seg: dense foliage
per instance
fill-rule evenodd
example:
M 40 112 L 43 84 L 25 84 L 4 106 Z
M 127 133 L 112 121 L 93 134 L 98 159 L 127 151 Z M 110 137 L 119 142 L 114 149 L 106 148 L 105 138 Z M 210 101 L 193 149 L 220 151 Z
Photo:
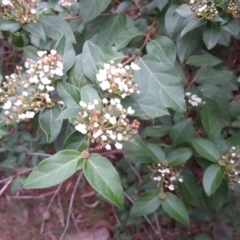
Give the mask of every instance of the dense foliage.
M 239 68 L 240 30 L 239 26 L 240 8 L 238 1 L 220 0 L 192 0 L 188 1 L 146 0 L 100 0 L 60 0 L 42 1 L 2 0 L 0 18 L 2 63 L 1 76 L 2 85 L 0 90 L 1 116 L 1 165 L 7 175 L 16 174 L 12 183 L 13 193 L 23 183 L 25 189 L 45 188 L 58 185 L 76 173 L 83 173 L 88 182 L 99 194 L 124 211 L 123 220 L 149 215 L 148 221 L 160 223 L 158 235 L 165 226 L 161 220 L 169 216 L 177 221 L 168 223 L 168 227 L 180 228 L 191 223 L 206 223 L 213 231 L 203 230 L 201 235 L 190 235 L 190 239 L 233 239 L 239 231 L 240 220 L 237 207 L 240 178 L 240 134 Z M 188 233 L 185 232 L 174 239 L 188 239 Z M 27 178 L 21 175 L 34 168 Z M 217 231 L 220 225 L 224 228 L 224 234 Z M 42 130 L 46 134 L 46 139 L 39 135 Z M 111 156 L 117 154 L 117 160 L 113 161 Z M 133 206 L 129 205 L 128 199 L 133 201 Z M 42 160 L 43 155 L 50 156 Z M 128 200 L 124 201 L 126 195 Z

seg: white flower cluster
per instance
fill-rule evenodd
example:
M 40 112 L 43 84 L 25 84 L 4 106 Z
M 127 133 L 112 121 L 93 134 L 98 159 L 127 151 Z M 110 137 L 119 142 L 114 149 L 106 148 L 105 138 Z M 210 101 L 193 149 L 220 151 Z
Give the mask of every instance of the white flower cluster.
M 174 191 L 176 187 L 177 182 L 183 182 L 183 178 L 180 176 L 179 172 L 175 172 L 172 167 L 168 167 L 168 165 L 167 161 L 165 161 L 161 164 L 159 164 L 152 169 L 150 168 L 151 173 L 152 171 L 151 177 L 153 180 L 158 182 L 158 186 L 160 186 L 162 184 L 165 188 L 171 190 L 169 191 Z
M 3 103 L 2 107 L 5 111 L 1 118 L 5 120 L 9 124 L 12 120 L 16 120 L 18 122 L 22 120 L 27 120 L 33 118 L 36 112 L 41 111 L 45 106 L 51 109 L 52 105 L 51 100 L 49 93 L 55 89 L 52 85 L 52 81 L 56 78 L 63 76 L 63 66 L 62 62 L 63 60 L 62 56 L 58 55 L 55 50 L 51 50 L 50 54 L 44 51 L 39 51 L 38 54 L 39 58 L 36 62 L 32 60 L 27 59 L 25 63 L 26 71 L 25 79 L 21 79 L 22 71 L 22 67 L 17 66 L 18 74 L 14 73 L 9 76 L 6 76 L 6 82 L 3 82 L 3 86 L 0 90 L 0 102 Z
M 139 70 L 139 66 L 134 63 L 130 63 L 132 64 L 124 66 L 120 63 L 116 64 L 112 61 L 108 64 L 104 64 L 104 65 L 103 69 L 99 69 L 99 71 L 96 76 L 97 80 L 99 81 L 99 85 L 103 92 L 108 93 L 110 93 L 122 97 L 120 98 L 124 98 L 128 96 L 133 93 L 140 93 L 137 84 L 134 84 L 133 77 L 133 72 Z
M 206 19 L 209 20 L 213 19 L 214 17 L 218 15 L 218 11 L 215 6 L 215 4 L 208 0 L 190 0 L 190 2 L 189 2 L 191 10 L 195 13 L 195 18 L 198 20 Z
M 200 98 L 195 94 L 191 94 L 190 92 L 186 92 L 185 95 L 185 97 L 186 95 L 188 99 L 188 103 L 194 107 L 198 107 L 197 106 L 205 104 L 205 102 L 203 102 L 201 98 Z
M 38 6 L 38 2 L 34 0 L 20 1 L 2 0 L 2 8 L 3 8 L 0 14 L 1 17 L 9 19 L 13 19 L 17 21 L 22 24 L 39 21 L 38 20 L 37 10 L 36 12 L 36 10 Z
M 227 11 L 227 13 L 231 14 L 234 18 L 239 18 L 240 16 L 240 14 L 239 1 L 235 1 L 237 0 L 233 1 L 231 0 L 229 3 Z
M 125 110 L 121 104 L 120 99 L 116 98 L 112 98 L 110 101 L 105 98 L 101 100 L 94 100 L 93 103 L 86 103 L 81 100 L 79 104 L 83 111 L 79 113 L 79 117 L 75 124 L 75 129 L 83 134 L 86 134 L 90 138 L 92 143 L 98 143 L 100 148 L 105 147 L 106 151 L 112 149 L 111 144 L 114 143 L 117 149 L 123 149 L 123 141 L 130 140 L 133 134 L 136 134 L 139 126 L 139 122 L 135 119 L 131 125 L 126 115 L 134 114 L 134 110 L 130 107 Z
M 59 2 L 58 3 L 62 6 L 68 8 L 70 7 L 78 1 L 74 0 L 59 0 Z
M 230 182 L 230 183 L 233 187 L 236 183 L 240 184 L 240 150 L 236 147 L 234 146 L 229 149 L 229 150 L 226 154 L 222 156 L 222 159 L 218 162 L 221 166 L 225 167 L 225 173 Z

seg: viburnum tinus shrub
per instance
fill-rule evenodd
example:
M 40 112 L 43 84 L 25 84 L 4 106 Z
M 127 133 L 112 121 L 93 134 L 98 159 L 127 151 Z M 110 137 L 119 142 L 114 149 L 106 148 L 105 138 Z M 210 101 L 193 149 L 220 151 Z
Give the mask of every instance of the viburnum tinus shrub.
M 203 222 L 198 213 L 202 212 L 210 222 L 221 208 L 237 200 L 233 192 L 239 192 L 240 174 L 240 130 L 239 77 L 239 1 L 212 1 L 208 0 L 172 1 L 161 0 L 117 1 L 104 0 L 98 1 L 89 0 L 71 1 L 18 1 L 3 0 L 1 4 L 0 22 L 2 53 L 7 51 L 6 44 L 11 44 L 10 55 L 3 55 L 2 84 L 0 91 L 1 113 L 1 126 L 17 125 L 21 122 L 31 122 L 36 121 L 45 133 L 49 144 L 54 144 L 57 153 L 39 162 L 23 184 L 26 189 L 50 187 L 61 183 L 77 172 L 82 172 L 91 186 L 104 197 L 121 209 L 130 210 L 130 217 L 140 217 L 155 213 L 155 222 L 166 214 L 184 224 L 189 225 L 190 221 Z M 226 225 L 233 239 L 235 232 L 237 216 L 230 216 L 226 222 L 224 217 L 218 216 Z M 113 163 L 106 157 L 116 153 L 124 159 L 118 159 Z M 133 203 L 130 208 L 124 204 L 124 192 Z M 14 72 L 9 72 L 8 63 L 11 59 L 16 66 Z M 229 211 L 235 212 L 230 205 Z M 16 63 L 16 56 L 21 59 Z

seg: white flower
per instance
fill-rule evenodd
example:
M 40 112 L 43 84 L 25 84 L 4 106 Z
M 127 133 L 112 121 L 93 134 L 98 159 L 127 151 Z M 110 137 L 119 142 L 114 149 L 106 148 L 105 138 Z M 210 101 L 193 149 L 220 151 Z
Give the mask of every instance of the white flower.
M 47 103 L 51 103 L 51 100 L 49 94 L 45 94 L 45 99 Z
M 42 57 L 46 54 L 48 53 L 45 51 L 38 51 L 37 53 L 39 57 Z
M 102 100 L 103 105 L 104 104 L 108 104 L 108 100 L 105 98 L 103 99 Z
M 116 142 L 115 145 L 116 148 L 118 149 L 122 149 L 123 145 L 120 143 Z
M 75 126 L 75 129 L 83 134 L 86 134 L 87 132 L 86 125 L 84 124 L 79 124 Z
M 111 150 L 111 146 L 112 145 L 108 144 L 105 146 L 106 150 Z
M 132 62 L 130 66 L 132 70 L 136 71 L 141 69 L 140 68 L 137 64 L 136 64 Z
M 95 105 L 90 103 L 90 105 L 89 103 L 87 109 L 90 110 L 90 111 L 95 109 Z
M 12 4 L 10 0 L 2 0 L 2 5 L 7 5 L 5 6 L 9 5 L 13 5 Z
M 7 115 L 9 114 L 9 111 L 6 111 L 4 112 L 6 116 Z
M 19 114 L 18 117 L 19 120 L 22 120 L 26 119 L 26 115 L 24 114 Z
M 175 175 L 174 177 L 173 175 L 171 178 L 170 176 L 170 181 L 175 181 L 176 179 Z
M 123 108 L 121 104 L 118 104 L 116 105 L 117 109 L 121 111 Z
M 37 76 L 35 74 L 34 76 L 29 78 L 29 82 L 32 83 L 38 83 L 39 81 Z
M 103 135 L 102 134 L 101 138 L 103 141 L 107 141 L 107 136 Z
M 54 90 L 54 87 L 52 86 L 48 86 L 47 84 L 46 88 L 48 92 L 49 90 L 49 92 Z
M 44 90 L 45 87 L 43 86 L 45 85 L 39 84 L 38 88 L 41 90 Z
M 96 105 L 100 104 L 98 103 L 100 102 L 96 99 L 92 102 Z
M 22 105 L 22 101 L 21 100 L 17 100 L 14 104 L 14 105 L 18 106 Z
M 42 79 L 41 77 L 41 82 L 46 85 L 51 83 L 51 79 L 50 81 L 48 78 L 44 77 Z
M 24 91 L 22 93 L 23 96 L 28 96 L 28 92 Z
M 82 108 L 86 108 L 87 106 L 87 104 L 85 102 L 81 101 L 80 100 L 79 104 Z
M 96 121 L 93 125 L 94 129 L 95 128 L 99 127 L 99 125 Z
M 178 179 L 179 182 L 183 182 L 183 179 L 181 178 Z
M 31 111 L 26 111 L 26 117 L 27 119 L 34 118 L 35 114 L 35 112 Z
M 9 100 L 5 103 L 4 104 L 2 107 L 4 109 L 10 109 L 12 105 L 11 101 Z
M 127 110 L 127 114 L 134 114 L 135 112 L 130 105 Z
M 236 156 L 236 153 L 234 153 L 230 154 L 234 157 Z
M 116 117 L 111 117 L 109 120 L 109 121 L 112 125 L 116 124 Z
M 63 76 L 63 72 L 61 68 L 56 68 L 55 73 L 55 74 L 59 76 Z
M 32 14 L 36 14 L 36 10 L 35 9 L 31 9 L 30 11 Z
M 117 139 L 118 141 L 122 141 L 123 139 L 123 137 L 121 133 L 118 133 L 117 135 Z
M 174 186 L 175 185 L 170 184 L 168 187 L 169 190 L 173 191 L 175 189 Z
M 104 91 L 110 88 L 110 83 L 106 80 L 105 80 L 101 82 L 100 85 L 101 89 Z
M 103 132 L 100 128 L 96 133 L 93 134 L 93 138 L 95 138 L 95 139 L 99 137 Z
M 111 115 L 110 117 L 110 114 L 107 113 L 103 116 L 107 119 L 110 119 Z
M 112 65 L 108 64 L 105 63 L 104 65 L 104 69 L 109 70 L 111 66 Z
M 101 82 L 105 80 L 106 80 L 107 76 L 107 73 L 105 69 L 100 69 L 97 75 L 96 76 L 97 80 L 100 82 Z
M 190 96 L 192 94 L 190 92 L 186 92 L 185 94 L 186 96 Z
M 116 103 L 114 99 L 111 99 L 110 102 L 111 105 L 115 105 Z
M 57 51 L 52 49 L 51 52 L 50 50 L 51 55 L 56 55 L 57 53 Z

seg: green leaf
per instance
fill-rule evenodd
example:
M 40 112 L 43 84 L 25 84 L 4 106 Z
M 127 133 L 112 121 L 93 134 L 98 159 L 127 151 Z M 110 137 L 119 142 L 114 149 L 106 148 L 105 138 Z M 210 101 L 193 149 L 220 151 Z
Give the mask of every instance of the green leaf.
M 22 26 L 23 29 L 31 34 L 31 33 L 35 34 L 39 37 L 44 40 L 46 40 L 46 37 L 45 32 L 42 26 L 39 22 L 33 23 L 35 22 L 31 22 L 31 23 L 23 25 Z
M 182 31 L 180 36 L 181 38 L 186 34 L 194 29 L 198 28 L 206 24 L 206 21 L 197 21 L 194 19 L 192 19 L 185 27 Z
M 240 136 L 238 135 L 234 135 L 236 136 L 231 136 L 231 137 L 227 139 L 227 143 L 229 146 L 230 147 L 235 146 L 236 147 L 240 147 Z
M 176 196 L 171 193 L 167 192 L 166 194 L 166 198 L 161 202 L 162 204 L 163 210 L 170 216 L 180 222 L 184 224 L 189 225 L 189 216 L 187 211 L 184 205 L 180 199 Z
M 158 7 L 160 11 L 165 7 L 168 2 L 168 0 L 153 0 L 153 3 L 155 3 L 157 7 Z
M 64 82 L 59 82 L 57 85 L 57 90 L 59 95 L 62 99 L 66 105 L 67 107 L 71 107 L 78 108 L 79 107 L 79 103 L 81 99 L 81 94 L 80 90 L 76 87 L 68 83 Z
M 29 58 L 33 60 L 37 60 L 38 56 L 37 54 L 38 50 L 36 47 L 28 45 L 29 46 L 25 46 L 23 49 L 23 53 L 25 58 Z
M 186 168 L 181 171 L 182 179 L 183 177 L 183 182 L 179 182 L 178 187 L 179 192 L 180 192 L 184 199 L 186 201 L 193 206 L 199 207 L 199 206 L 203 205 L 202 192 L 200 187 L 197 183 L 197 181 L 194 175 L 189 169 Z
M 203 40 L 208 50 L 212 49 L 217 44 L 220 36 L 220 23 L 216 22 L 212 22 L 208 21 L 204 29 L 203 34 Z
M 200 32 L 196 29 L 197 30 L 193 30 L 182 37 L 178 36 L 177 41 L 177 52 L 180 62 L 183 63 L 187 58 L 196 48 L 200 39 L 201 39 Z
M 18 31 L 21 27 L 21 25 L 17 22 L 13 20 L 1 19 L 0 20 L 0 31 L 7 31 L 14 32 Z
M 222 126 L 219 120 L 213 113 L 210 108 L 207 105 L 203 107 L 201 111 L 201 118 L 203 126 L 205 131 L 209 137 L 210 138 L 214 136 L 219 136 L 221 132 Z
M 139 30 L 139 29 L 135 27 L 130 27 L 132 28 L 123 29 L 122 31 L 118 32 L 120 34 L 118 34 L 115 42 L 115 46 L 117 50 L 121 49 L 126 46 L 127 46 L 129 42 L 133 39 L 138 36 L 142 36 L 145 34 Z
M 39 123 L 41 127 L 45 133 L 47 137 L 47 141 L 50 143 L 54 141 L 57 137 L 61 130 L 62 122 L 64 121 L 60 120 L 57 120 L 58 117 L 61 111 L 61 107 L 57 104 L 54 104 L 56 105 L 52 108 L 51 109 L 45 108 L 40 112 L 39 119 Z
M 46 36 L 47 36 L 55 40 L 59 40 L 63 35 L 73 43 L 76 43 L 75 37 L 73 33 L 69 24 L 60 17 L 58 16 L 46 16 L 48 17 L 43 17 L 40 21 L 44 29 Z
M 134 135 L 133 140 L 134 141 L 126 141 L 124 144 L 124 151 L 125 153 L 131 161 L 138 163 L 140 162 L 144 162 L 148 163 L 151 162 L 151 158 L 149 155 L 145 144 L 138 135 Z
M 86 136 L 87 135 L 82 135 L 80 132 L 76 131 L 72 133 L 66 138 L 66 139 L 63 146 L 64 149 L 74 149 L 79 151 L 81 150 L 81 146 L 86 143 L 84 143 Z
M 146 192 L 138 197 L 134 204 L 133 205 L 130 211 L 130 217 L 138 217 L 150 214 L 154 212 L 158 209 L 161 204 L 161 201 L 158 195 L 159 195 L 159 191 L 155 190 L 151 190 L 147 192 Z
M 175 124 L 170 131 L 169 135 L 174 144 L 177 144 L 190 140 L 192 133 L 192 120 L 190 119 L 185 119 L 187 120 L 183 120 Z
M 106 9 L 109 4 L 110 4 L 111 0 L 100 0 L 102 1 L 94 0 L 81 0 L 80 3 L 80 14 L 84 22 L 88 22 L 94 19 L 95 18 Z
M 99 193 L 111 202 L 121 209 L 123 209 L 124 199 L 123 189 L 121 183 L 119 176 L 117 172 L 109 160 L 103 157 L 98 154 L 91 154 L 89 158 L 90 159 L 87 159 L 83 169 L 84 171 L 85 176 L 92 187 Z
M 172 40 L 167 37 L 163 36 L 153 40 L 147 44 L 147 53 L 150 54 L 157 54 L 160 59 L 161 62 L 169 65 L 173 68 L 175 68 L 174 66 L 176 58 L 176 49 L 175 45 Z
M 82 56 L 83 70 L 84 74 L 94 82 L 96 82 L 96 75 L 98 72 L 98 63 L 103 63 L 105 62 L 104 55 L 100 48 L 96 45 L 90 42 L 91 41 L 86 41 L 84 44 L 82 52 Z
M 217 212 L 222 206 L 226 200 L 226 199 L 228 195 L 228 182 L 225 180 L 223 180 L 220 185 L 214 193 L 210 196 L 208 197 L 205 193 L 203 196 L 204 200 L 206 204 L 212 211 Z
M 77 164 L 80 159 L 80 154 L 78 151 L 74 150 L 64 150 L 58 152 L 54 155 L 41 161 L 28 177 L 24 185 L 25 190 L 26 189 L 45 188 L 54 186 L 61 183 L 67 179 L 75 173 Z
M 232 18 L 230 18 L 228 22 L 220 27 L 222 28 L 226 31 L 230 33 L 231 35 L 236 36 L 238 35 L 240 30 L 238 22 L 237 23 L 236 19 Z
M 97 37 L 96 42 L 95 40 L 96 45 L 97 45 L 101 48 L 108 46 L 111 46 L 118 41 L 118 34 L 125 28 L 126 24 L 126 16 L 122 14 L 117 14 L 119 15 L 112 15 L 105 17 L 101 25 L 101 27 L 96 37 Z
M 201 71 L 199 77 L 195 81 L 201 84 L 207 83 L 206 84 L 220 85 L 224 85 L 230 82 L 230 81 L 234 76 L 232 72 L 231 71 L 223 70 L 222 71 L 216 70 L 210 67 L 206 67 L 202 70 Z M 199 72 L 196 73 L 196 74 L 197 75 Z
M 192 155 L 192 151 L 190 149 L 186 148 L 180 148 L 176 149 L 172 151 L 168 154 L 166 158 L 169 163 L 169 166 L 176 166 L 181 165 L 187 161 Z
M 154 162 L 158 164 L 158 163 L 162 163 L 165 159 L 165 154 L 161 148 L 154 144 L 150 143 L 145 143 L 148 154 L 149 154 Z
M 197 55 L 193 55 L 188 58 L 186 62 L 186 64 L 194 66 L 200 67 L 204 65 L 211 66 L 211 67 L 219 64 L 223 61 L 222 60 L 208 53 L 203 53 L 205 54 Z
M 95 99 L 96 100 L 100 100 L 100 98 L 97 92 L 93 87 L 89 85 L 85 85 L 85 86 L 81 88 L 81 100 L 85 102 L 86 103 L 90 102 L 93 103 Z
M 220 185 L 222 181 L 223 177 L 225 173 L 225 171 L 224 167 L 222 167 L 216 164 L 211 164 L 205 171 L 203 177 L 203 186 L 204 190 L 208 196 L 212 195 L 218 188 Z
M 76 118 L 78 117 L 78 113 L 82 111 L 82 109 L 79 105 L 78 107 L 72 107 L 74 108 L 69 107 L 63 110 L 59 115 L 57 119 L 58 120 L 63 119 Z
M 189 5 L 187 4 L 181 4 L 176 10 L 176 11 L 180 16 L 184 17 L 188 17 L 193 16 L 193 12 L 191 10 Z
M 90 82 L 84 74 L 83 71 L 82 54 L 76 56 L 74 65 L 73 66 L 69 71 L 68 74 L 68 82 L 76 87 L 80 89 L 82 87 L 88 83 L 90 83 Z
M 171 126 L 169 125 L 161 125 L 157 126 L 158 125 L 154 126 L 148 126 L 143 130 L 143 134 L 150 137 L 162 137 L 168 134 L 171 128 Z
M 218 149 L 216 144 L 208 140 L 202 139 L 198 138 L 200 139 L 192 139 L 191 142 L 195 150 L 202 156 L 208 160 L 212 162 L 218 162 L 220 159 L 222 155 L 219 149 Z
M 169 74 L 161 73 L 161 63 L 151 60 L 150 56 L 145 56 L 137 62 L 141 69 L 134 74 L 134 78 L 139 87 L 140 94 L 132 96 L 141 107 L 150 117 L 154 118 L 160 116 L 167 115 L 168 113 L 167 108 L 171 108 L 178 112 L 185 112 L 185 103 L 182 84 L 180 79 Z

